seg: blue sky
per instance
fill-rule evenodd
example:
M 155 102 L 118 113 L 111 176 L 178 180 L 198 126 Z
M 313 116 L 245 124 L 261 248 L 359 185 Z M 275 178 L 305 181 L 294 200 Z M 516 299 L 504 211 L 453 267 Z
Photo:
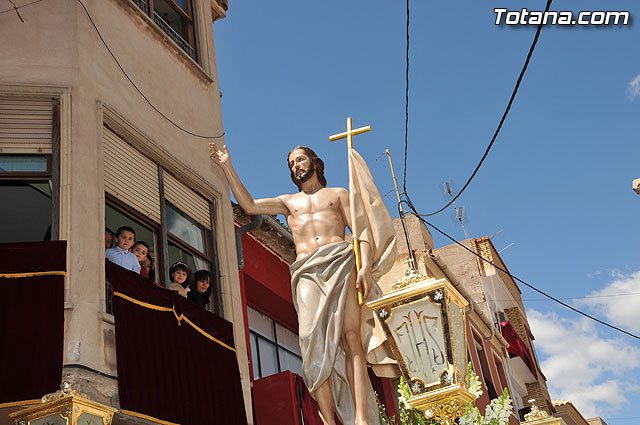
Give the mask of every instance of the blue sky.
M 555 0 L 551 10 L 628 10 L 632 17 L 632 25 L 612 27 L 545 27 L 509 116 L 486 162 L 457 204 L 467 211 L 467 229 L 473 238 L 504 230 L 493 239 L 499 250 L 512 243 L 501 255 L 512 273 L 556 297 L 598 297 L 569 301 L 574 305 L 639 335 L 640 331 L 640 295 L 617 295 L 640 293 L 639 225 L 640 197 L 631 190 L 631 182 L 640 175 L 640 3 L 635 0 L 582 1 Z M 367 161 L 382 194 L 393 188 L 387 160 L 375 161 L 386 148 L 390 149 L 402 185 L 405 81 L 405 3 L 374 0 L 309 2 L 295 1 L 233 0 L 226 18 L 214 25 L 226 138 L 236 169 L 255 198 L 294 192 L 285 163 L 287 152 L 297 144 L 310 145 L 325 161 L 329 185 L 347 186 L 345 141 L 329 143 L 328 136 L 345 130 L 347 116 L 353 117 L 354 126 L 372 125 L 372 132 L 356 137 L 356 147 Z M 429 213 L 445 204 L 440 185 L 449 180 L 460 189 L 470 175 L 487 146 L 503 112 L 534 35 L 535 27 L 494 26 L 494 8 L 544 10 L 545 1 L 481 0 L 434 2 L 411 0 L 409 155 L 407 167 L 407 190 L 419 212 Z M 640 417 L 631 407 L 640 401 L 640 342 L 583 320 L 578 316 L 522 287 L 538 351 L 553 399 L 571 399 L 586 417 L 600 415 L 611 425 L 637 423 Z M 451 209 L 431 218 L 433 223 L 459 240 L 465 237 Z M 397 216 L 393 193 L 385 197 L 392 216 Z M 433 232 L 436 247 L 450 243 Z

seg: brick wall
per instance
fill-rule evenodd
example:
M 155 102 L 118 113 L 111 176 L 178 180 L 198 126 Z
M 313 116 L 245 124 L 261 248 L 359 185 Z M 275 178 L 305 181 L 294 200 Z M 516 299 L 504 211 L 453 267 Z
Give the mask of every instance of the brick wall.
M 525 401 L 525 406 L 530 406 L 533 405 L 527 401 L 535 398 L 534 404 L 541 410 L 545 410 L 550 416 L 555 412 L 551 404 L 550 398 L 547 390 L 539 382 L 535 382 L 526 384 L 527 394 Z
M 517 284 L 509 274 L 504 271 L 498 269 L 486 261 L 477 258 L 478 263 L 481 273 L 486 276 L 497 274 L 513 298 L 523 311 L 525 311 L 522 301 L 520 289 Z M 489 237 L 484 237 L 480 239 L 475 239 L 476 252 L 483 258 L 489 261 L 504 270 L 509 271 L 501 259 Z
M 522 315 L 518 307 L 514 307 L 505 310 L 505 313 L 509 321 L 516 331 L 521 340 L 525 343 L 532 354 L 533 354 L 533 349 L 525 323 L 526 319 Z

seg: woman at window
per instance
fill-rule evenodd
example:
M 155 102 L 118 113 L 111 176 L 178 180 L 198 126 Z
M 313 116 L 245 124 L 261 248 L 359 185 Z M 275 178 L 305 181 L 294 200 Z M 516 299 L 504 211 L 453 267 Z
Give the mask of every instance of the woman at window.
M 187 298 L 192 301 L 204 308 L 205 308 L 209 302 L 211 289 L 210 286 L 211 276 L 208 270 L 198 270 L 194 275 L 193 283 L 191 285 L 190 290 L 187 295 Z
M 171 266 L 169 272 L 170 276 L 170 280 L 169 289 L 177 291 L 180 295 L 186 298 L 188 293 L 190 290 L 189 285 L 191 281 L 191 271 L 188 265 L 184 262 L 178 261 Z

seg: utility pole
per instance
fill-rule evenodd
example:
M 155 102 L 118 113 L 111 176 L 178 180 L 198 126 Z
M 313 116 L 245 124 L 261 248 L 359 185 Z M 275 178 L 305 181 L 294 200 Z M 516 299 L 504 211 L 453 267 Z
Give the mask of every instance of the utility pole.
M 406 224 L 405 217 L 408 213 L 404 210 L 401 198 L 393 165 L 392 160 L 389 149 L 386 149 L 384 153 L 386 153 L 388 157 L 390 167 L 393 179 L 395 191 L 397 196 L 398 204 L 398 210 L 407 246 L 409 254 L 409 258 L 408 262 L 409 269 L 406 274 L 417 272 L 417 263 L 414 252 L 412 248 Z

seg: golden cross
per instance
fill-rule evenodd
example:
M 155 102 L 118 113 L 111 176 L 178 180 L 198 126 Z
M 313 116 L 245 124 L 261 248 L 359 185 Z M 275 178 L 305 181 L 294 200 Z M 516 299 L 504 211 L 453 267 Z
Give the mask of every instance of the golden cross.
M 353 136 L 370 131 L 372 127 L 367 126 L 356 129 L 352 129 L 352 121 L 351 117 L 347 117 L 347 131 L 342 133 L 336 134 L 329 137 L 329 141 L 334 141 L 347 138 L 348 153 L 353 147 Z M 362 257 L 360 245 L 360 240 L 354 237 L 353 242 L 353 248 L 355 256 L 356 270 L 358 272 L 360 271 L 362 262 Z M 360 306 L 364 304 L 364 298 L 362 288 L 358 288 L 358 302 Z
M 370 131 L 372 127 L 367 126 L 356 129 L 352 129 L 352 121 L 351 117 L 347 117 L 347 131 L 342 133 L 336 134 L 329 137 L 329 141 L 334 141 L 342 139 L 346 137 L 347 139 L 348 149 L 353 149 L 353 136 L 366 132 Z

